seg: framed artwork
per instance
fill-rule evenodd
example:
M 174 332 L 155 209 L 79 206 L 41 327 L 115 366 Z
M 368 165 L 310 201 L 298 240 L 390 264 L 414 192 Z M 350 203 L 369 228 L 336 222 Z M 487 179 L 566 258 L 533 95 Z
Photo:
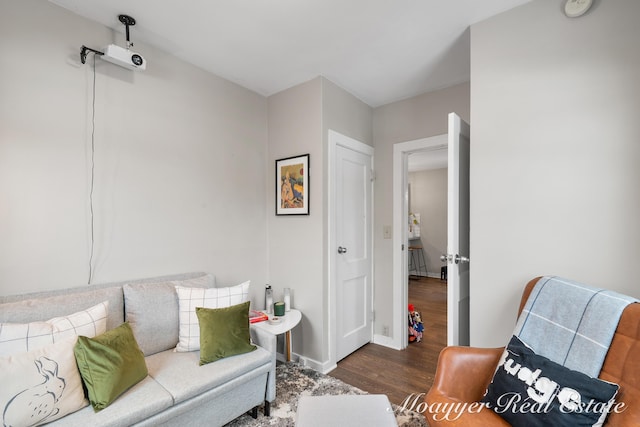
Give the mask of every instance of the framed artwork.
M 276 160 L 276 215 L 309 215 L 309 154 Z

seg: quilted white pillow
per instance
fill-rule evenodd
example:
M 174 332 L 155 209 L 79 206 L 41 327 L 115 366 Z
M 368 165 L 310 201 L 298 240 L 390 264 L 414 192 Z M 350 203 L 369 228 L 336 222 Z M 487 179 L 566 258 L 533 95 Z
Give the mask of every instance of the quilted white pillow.
M 195 311 L 196 307 L 211 308 L 223 308 L 249 301 L 249 292 L 250 280 L 235 286 L 222 288 L 191 288 L 180 286 L 175 287 L 178 295 L 179 309 L 179 341 L 176 347 L 176 351 L 181 352 L 186 352 L 195 351 L 200 349 L 200 331 L 198 319 Z
M 88 402 L 85 398 L 81 379 L 73 351 L 78 336 L 72 336 L 29 352 L 0 358 L 0 406 L 3 410 L 2 418 L 5 426 L 33 426 L 47 423 L 87 406 Z
M 105 332 L 107 323 L 108 301 L 105 301 L 87 309 L 67 316 L 57 317 L 46 321 L 26 323 L 0 323 L 0 357 L 34 350 L 56 342 L 68 337 L 82 335 L 89 337 L 94 337 Z

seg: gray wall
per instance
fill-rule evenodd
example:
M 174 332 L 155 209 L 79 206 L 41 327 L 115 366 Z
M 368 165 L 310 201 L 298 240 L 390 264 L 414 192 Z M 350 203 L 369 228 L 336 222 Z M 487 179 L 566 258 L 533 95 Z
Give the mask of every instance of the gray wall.
M 95 174 L 95 283 L 198 270 L 213 272 L 221 284 L 252 279 L 255 301 L 267 279 L 265 176 L 272 177 L 272 165 L 267 169 L 267 99 L 140 42 L 135 48 L 144 54 L 149 64 L 146 72 L 133 72 L 96 59 Z M 0 202 L 0 295 L 77 286 L 87 283 L 90 239 L 89 196 L 92 82 L 92 56 L 81 66 L 78 53 L 82 44 L 98 48 L 115 41 L 122 46 L 124 36 L 45 1 L 24 0 L 0 2 Z
M 301 328 L 294 335 L 294 350 L 321 369 L 328 360 L 328 284 L 326 274 L 326 165 L 327 129 L 333 129 L 372 146 L 372 108 L 322 77 L 266 98 L 190 65 L 141 42 L 135 45 L 148 61 L 148 70 L 139 74 L 96 59 L 95 192 L 95 283 L 192 271 L 211 271 L 223 285 L 252 279 L 252 302 L 261 309 L 264 304 L 264 284 L 271 283 L 279 299 L 285 286 L 292 288 L 292 304 L 304 313 Z M 87 281 L 90 233 L 89 198 L 93 58 L 81 66 L 78 53 L 82 44 L 98 48 L 112 42 L 123 44 L 122 36 L 97 23 L 78 16 L 45 1 L 0 2 L 0 226 L 0 295 L 83 285 Z M 311 216 L 275 217 L 275 159 L 307 153 L 311 154 Z
M 322 115 L 324 158 L 324 166 L 323 171 L 328 171 L 328 131 L 332 130 L 371 146 L 373 145 L 372 133 L 373 129 L 373 111 L 371 107 L 325 78 L 322 78 L 322 105 L 323 111 Z M 325 190 L 323 203 L 324 213 L 323 253 L 325 254 L 323 265 L 323 274 L 325 310 L 324 325 L 327 331 L 327 339 L 331 332 L 329 322 L 330 293 L 328 271 L 329 253 L 328 240 L 330 225 L 328 206 L 329 192 Z M 323 364 L 319 368 L 324 371 L 332 368 L 329 351 L 331 344 L 328 339 L 323 344 Z M 324 187 L 328 190 L 328 174 L 324 173 Z
M 637 43 L 640 38 L 640 3 L 636 0 L 598 1 L 587 15 L 576 19 L 565 18 L 555 1 L 537 0 L 472 26 L 471 39 L 471 344 L 483 346 L 505 345 L 515 323 L 517 306 L 524 282 L 538 275 L 558 275 L 640 297 L 636 277 L 640 248 L 640 197 L 637 186 L 640 181 L 640 50 Z
M 292 289 L 292 305 L 303 312 L 302 326 L 293 335 L 293 352 L 303 356 L 310 365 L 319 370 L 325 370 L 329 365 L 329 321 L 328 314 L 327 239 L 329 223 L 327 209 L 327 131 L 331 129 L 371 145 L 372 111 L 368 106 L 326 79 L 320 77 L 281 92 L 268 98 L 269 149 L 269 168 L 273 167 L 276 159 L 310 153 L 310 216 L 275 216 L 275 181 L 272 173 L 268 174 L 267 183 L 269 188 L 267 193 L 269 240 L 269 278 L 277 297 L 285 286 Z
M 269 189 L 267 193 L 269 240 L 269 278 L 277 299 L 282 295 L 283 288 L 290 287 L 292 294 L 292 306 L 302 311 L 303 317 L 301 328 L 304 333 L 293 333 L 293 351 L 321 361 L 323 344 L 326 339 L 326 332 L 323 324 L 325 309 L 323 302 L 323 249 L 321 244 L 323 237 L 323 215 L 322 208 L 323 182 L 322 115 L 321 79 L 317 78 L 268 97 L 269 135 L 269 168 L 273 168 L 267 179 Z M 275 160 L 310 153 L 310 206 L 310 216 L 275 216 Z
M 411 189 L 409 211 L 421 214 L 420 235 L 419 241 L 423 249 L 427 272 L 429 277 L 440 277 L 440 269 L 444 264 L 440 259 L 440 255 L 445 254 L 447 249 L 447 168 L 412 172 L 408 174 L 408 181 Z
M 383 226 L 392 226 L 393 214 L 392 188 L 393 174 L 393 144 L 444 134 L 447 132 L 447 115 L 451 112 L 457 112 L 465 121 L 469 121 L 470 111 L 469 100 L 470 86 L 465 83 L 376 108 L 373 112 L 373 137 L 375 150 L 375 164 L 376 178 L 374 196 L 375 201 L 374 212 L 374 286 L 375 334 L 381 334 L 385 325 L 391 330 L 394 317 L 405 316 L 401 313 L 393 313 L 393 270 L 392 239 L 383 239 Z

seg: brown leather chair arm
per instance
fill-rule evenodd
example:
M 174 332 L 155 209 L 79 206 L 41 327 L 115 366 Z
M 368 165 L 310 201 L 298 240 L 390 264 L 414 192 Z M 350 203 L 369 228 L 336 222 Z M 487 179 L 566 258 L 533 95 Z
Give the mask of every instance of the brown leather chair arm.
M 445 347 L 439 355 L 438 364 L 433 385 L 426 398 L 428 403 L 430 394 L 444 396 L 462 402 L 476 402 L 480 400 L 492 378 L 504 348 L 489 348 L 455 347 Z

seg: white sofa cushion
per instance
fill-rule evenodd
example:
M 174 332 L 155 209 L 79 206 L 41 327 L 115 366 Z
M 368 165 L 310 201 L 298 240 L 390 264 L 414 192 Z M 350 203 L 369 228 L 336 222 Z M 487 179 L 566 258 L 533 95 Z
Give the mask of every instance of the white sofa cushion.
M 108 301 L 104 301 L 96 305 L 75 313 L 64 316 L 53 318 L 43 322 L 19 323 L 0 323 L 0 356 L 7 356 L 18 353 L 34 350 L 68 337 L 82 335 L 90 337 L 94 337 L 105 332 L 107 323 Z
M 270 371 L 272 354 L 258 346 L 255 351 L 218 360 L 203 366 L 199 366 L 199 352 L 179 352 L 167 351 L 155 354 L 146 358 L 146 362 L 149 374 L 172 395 L 176 404 L 213 389 L 219 387 L 221 393 L 236 386 L 234 381 L 242 381 L 241 377 L 246 374 L 253 375 L 260 375 Z
M 179 340 L 175 351 L 182 352 L 195 351 L 200 349 L 200 335 L 199 324 L 195 309 L 196 307 L 213 308 L 223 308 L 249 301 L 249 294 L 250 280 L 238 285 L 229 287 L 204 289 L 202 288 L 191 288 L 180 286 L 175 287 L 178 296 L 179 314 Z
M 170 394 L 157 382 L 149 376 L 128 390 L 106 408 L 97 412 L 90 406 L 67 416 L 60 422 L 66 427 L 72 427 L 129 426 L 139 423 L 164 411 L 171 408 L 173 404 L 173 400 Z
M 125 303 L 125 318 L 129 323 L 136 339 L 145 356 L 175 348 L 178 342 L 179 327 L 178 306 L 178 297 L 176 291 L 176 286 L 206 288 L 214 286 L 215 280 L 211 273 L 200 277 L 183 280 L 176 280 L 152 283 L 125 284 L 123 288 Z

